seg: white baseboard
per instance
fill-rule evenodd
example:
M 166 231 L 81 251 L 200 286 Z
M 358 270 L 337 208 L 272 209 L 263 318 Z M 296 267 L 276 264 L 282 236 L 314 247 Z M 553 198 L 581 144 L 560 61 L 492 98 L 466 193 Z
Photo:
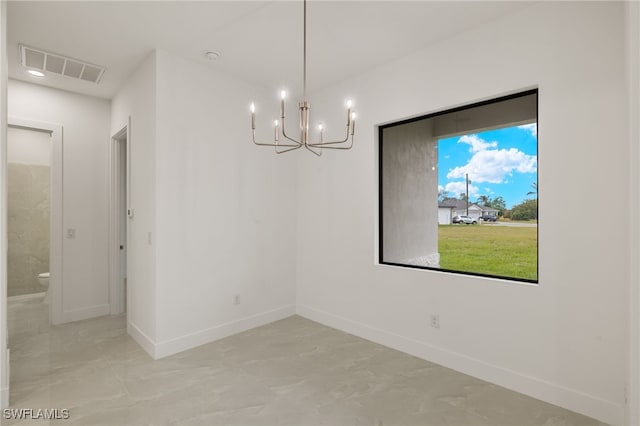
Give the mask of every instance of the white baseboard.
M 158 359 L 227 337 L 244 331 L 295 315 L 296 309 L 294 305 L 290 305 L 261 313 L 215 326 L 176 338 L 160 342 L 155 345 L 154 359 Z
M 15 301 L 22 301 L 34 299 L 39 298 L 44 298 L 45 294 L 45 292 L 39 292 L 37 293 L 32 293 L 20 295 L 8 296 L 7 300 L 8 302 Z
M 6 348 L 6 356 L 4 360 L 5 363 L 4 368 L 4 372 L 6 375 L 6 386 L 0 387 L 0 409 L 4 409 L 9 407 L 9 397 L 10 393 L 9 389 L 10 377 L 10 349 Z
M 7 388 L 3 388 L 1 389 L 0 390 L 0 409 L 4 409 L 9 407 L 9 389 Z
M 155 354 L 155 342 L 144 333 L 133 323 L 128 321 L 127 324 L 127 332 L 143 349 L 146 352 L 153 358 L 156 359 Z
M 60 323 L 65 323 L 84 320 L 86 319 L 108 315 L 109 315 L 110 311 L 110 307 L 109 304 L 100 305 L 77 309 L 75 310 L 62 311 L 60 318 Z
M 469 357 L 465 355 L 376 328 L 343 317 L 302 305 L 297 305 L 297 314 L 311 320 L 435 363 L 489 382 L 596 419 L 611 424 L 623 424 L 625 416 L 625 406 L 555 384 L 538 378 L 532 377 Z

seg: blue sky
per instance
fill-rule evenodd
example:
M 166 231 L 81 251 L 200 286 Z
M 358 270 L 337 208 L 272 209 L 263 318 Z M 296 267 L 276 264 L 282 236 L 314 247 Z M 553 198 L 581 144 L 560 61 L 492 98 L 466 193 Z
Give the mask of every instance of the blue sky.
M 528 198 L 527 192 L 531 191 L 531 184 L 537 181 L 537 128 L 535 123 L 525 125 L 499 129 L 442 139 L 438 143 L 438 183 L 440 189 L 445 188 L 451 197 L 456 197 L 465 191 L 465 173 L 468 173 L 471 182 L 469 186 L 470 200 L 475 201 L 479 195 L 487 195 L 492 198 L 503 196 L 508 209 Z

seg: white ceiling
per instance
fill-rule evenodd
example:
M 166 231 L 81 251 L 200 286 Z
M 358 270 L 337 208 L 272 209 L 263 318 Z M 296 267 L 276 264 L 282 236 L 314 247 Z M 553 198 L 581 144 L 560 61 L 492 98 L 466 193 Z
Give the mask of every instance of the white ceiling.
M 138 64 L 156 47 L 204 65 L 275 90 L 286 88 L 293 91 L 300 89 L 302 77 L 302 1 L 239 1 L 149 1 L 131 2 L 97 1 L 46 2 L 8 1 L 8 35 L 9 77 L 99 97 L 111 98 Z M 308 7 L 308 90 L 318 89 L 408 54 L 427 45 L 479 26 L 528 6 L 530 2 L 447 1 L 337 1 L 309 0 Z M 19 63 L 18 43 L 64 55 L 108 68 L 99 84 L 53 75 L 38 79 L 29 75 Z M 221 52 L 221 57 L 215 61 L 206 60 L 203 53 L 211 50 Z

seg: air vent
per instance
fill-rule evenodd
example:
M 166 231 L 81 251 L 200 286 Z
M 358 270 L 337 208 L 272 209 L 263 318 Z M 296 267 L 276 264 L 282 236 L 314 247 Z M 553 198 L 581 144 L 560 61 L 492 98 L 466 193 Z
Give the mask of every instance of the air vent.
M 27 68 L 45 71 L 98 84 L 105 70 L 104 67 L 68 57 L 19 44 L 21 64 Z

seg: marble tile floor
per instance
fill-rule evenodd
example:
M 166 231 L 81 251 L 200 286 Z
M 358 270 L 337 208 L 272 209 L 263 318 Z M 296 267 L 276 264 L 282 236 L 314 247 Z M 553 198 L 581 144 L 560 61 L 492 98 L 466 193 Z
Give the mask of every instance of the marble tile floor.
M 70 418 L 65 420 L 2 420 L 2 425 L 189 425 L 296 425 L 362 425 L 375 426 L 398 425 L 598 425 L 597 421 L 385 347 L 295 316 L 156 361 L 152 360 L 126 333 L 125 316 L 110 316 L 58 326 L 48 326 L 46 306 L 41 303 L 42 295 L 28 299 L 10 300 L 8 312 L 11 359 L 11 408 L 69 409 Z

